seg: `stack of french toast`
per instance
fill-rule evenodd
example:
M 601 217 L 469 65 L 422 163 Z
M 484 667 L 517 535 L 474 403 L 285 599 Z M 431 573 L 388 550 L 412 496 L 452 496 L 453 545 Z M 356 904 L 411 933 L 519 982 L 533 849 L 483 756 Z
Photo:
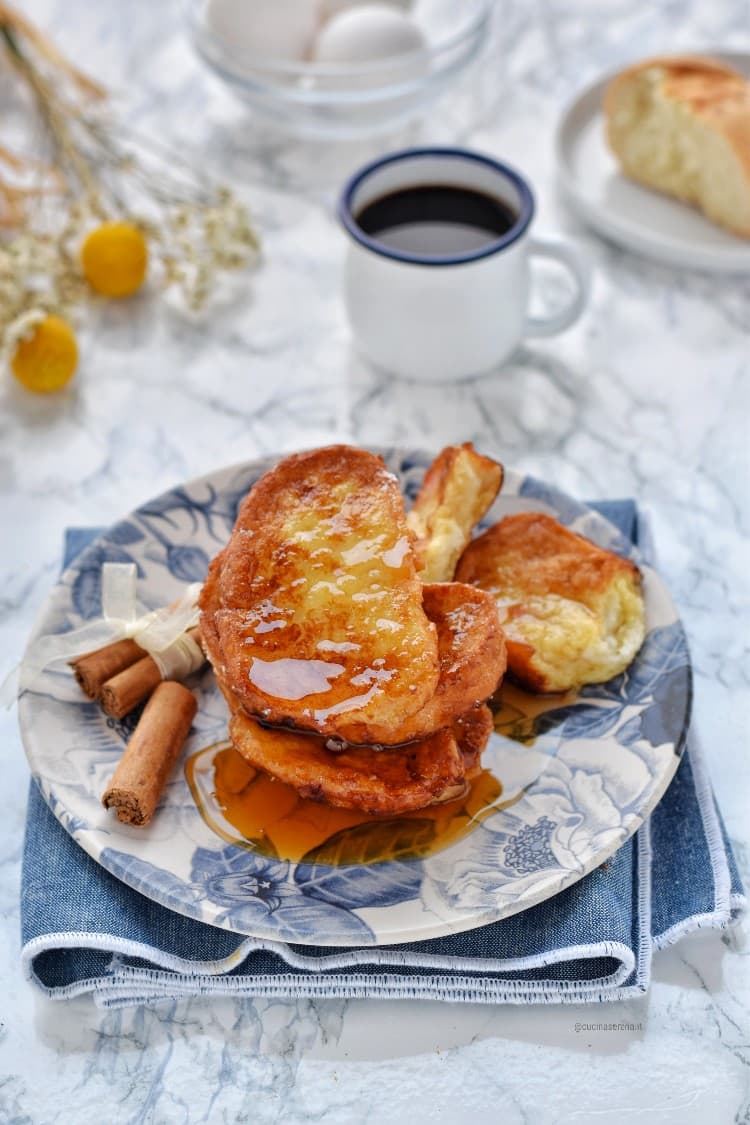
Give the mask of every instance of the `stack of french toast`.
M 629 665 L 645 633 L 640 575 L 634 564 L 579 537 L 542 512 L 511 514 L 472 540 L 473 530 L 494 502 L 503 482 L 503 466 L 466 445 L 446 447 L 431 465 L 408 516 L 397 480 L 376 454 L 341 444 L 286 457 L 252 487 L 242 504 L 228 544 L 213 561 L 200 598 L 202 641 L 231 711 L 230 738 L 241 755 L 256 768 L 293 786 L 302 796 L 378 815 L 394 815 L 461 797 L 476 772 L 493 727 L 489 705 L 506 672 L 529 691 L 565 691 L 582 683 L 608 679 Z

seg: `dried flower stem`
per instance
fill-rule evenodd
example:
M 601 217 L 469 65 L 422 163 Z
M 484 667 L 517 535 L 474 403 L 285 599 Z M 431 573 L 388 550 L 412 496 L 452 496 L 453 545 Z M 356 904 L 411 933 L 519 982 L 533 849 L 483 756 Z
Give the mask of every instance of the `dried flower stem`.
M 46 59 L 69 77 L 82 92 L 93 98 L 103 99 L 107 96 L 104 88 L 72 65 L 42 33 L 28 20 L 17 11 L 4 3 L 0 3 L 0 27 L 8 31 L 16 42 L 16 46 L 9 44 L 11 50 L 17 50 L 17 40 L 13 33 L 20 32 L 40 53 Z
M 131 134 L 123 136 L 93 104 L 104 97 L 102 88 L 71 65 L 28 20 L 0 1 L 0 47 L 33 95 L 52 148 L 52 166 L 0 149 L 0 162 L 11 178 L 0 177 L 0 228 L 19 230 L 14 238 L 0 237 L 0 344 L 12 344 L 20 325 L 25 331 L 40 313 L 54 312 L 67 317 L 90 296 L 79 265 L 79 247 L 88 230 L 109 219 L 123 220 L 139 227 L 148 239 L 153 277 L 161 275 L 164 285 L 178 287 L 188 308 L 197 310 L 208 301 L 219 273 L 244 267 L 255 259 L 260 246 L 246 209 L 227 188 L 220 187 L 160 145 Z M 51 213 L 30 213 L 30 203 L 56 191 L 64 201 Z M 31 187 L 12 178 L 34 170 L 38 181 Z
M 21 72 L 36 96 L 38 106 L 48 126 L 50 135 L 56 147 L 60 170 L 66 176 L 66 165 L 71 166 L 66 177 L 70 190 L 75 188 L 70 172 L 77 178 L 85 193 L 87 201 L 95 213 L 104 215 L 96 184 L 90 168 L 79 152 L 73 140 L 66 116 L 59 105 L 52 86 L 31 62 L 22 49 L 15 33 L 8 24 L 0 24 L 0 33 L 5 41 L 15 65 Z

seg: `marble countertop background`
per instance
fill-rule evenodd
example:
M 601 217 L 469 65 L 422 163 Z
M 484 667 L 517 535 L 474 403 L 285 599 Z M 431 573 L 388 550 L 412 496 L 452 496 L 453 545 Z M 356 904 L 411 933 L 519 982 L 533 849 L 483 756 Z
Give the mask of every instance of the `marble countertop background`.
M 108 523 L 143 499 L 216 465 L 332 440 L 439 445 L 463 439 L 580 497 L 636 496 L 654 516 L 661 568 L 687 625 L 695 671 L 695 730 L 705 747 L 715 787 L 746 882 L 750 882 L 748 618 L 750 439 L 750 280 L 690 275 L 649 263 L 597 240 L 565 212 L 555 192 L 551 135 L 560 107 L 580 84 L 628 58 L 685 47 L 750 49 L 750 8 L 745 0 L 659 0 L 644 6 L 625 0 L 506 0 L 485 60 L 431 121 L 376 143 L 315 146 L 269 135 L 201 68 L 184 38 L 178 4 L 148 0 L 27 0 L 23 10 L 49 31 L 66 53 L 119 92 L 122 113 L 141 129 L 161 135 L 235 183 L 254 211 L 265 242 L 265 263 L 250 280 L 245 301 L 198 324 L 144 299 L 96 312 L 82 338 L 83 365 L 71 391 L 51 401 L 29 397 L 6 379 L 0 389 L 0 563 L 1 675 L 12 665 L 58 570 L 65 526 Z M 35 1125 L 99 1122 L 414 1122 L 719 1123 L 748 1120 L 750 1103 L 750 950 L 743 932 L 704 933 L 656 956 L 651 993 L 639 1002 L 579 1008 L 510 1008 L 386 1002 L 200 1001 L 103 1014 L 87 999 L 55 1005 L 35 993 L 19 969 L 18 886 L 28 774 L 13 713 L 0 715 L 5 771 L 0 797 L 0 907 L 4 954 L 0 962 L 0 1120 Z M 331 213 L 336 189 L 347 173 L 376 151 L 419 140 L 467 142 L 519 164 L 537 186 L 539 232 L 563 229 L 579 238 L 596 269 L 592 300 L 579 325 L 557 340 L 523 347 L 502 374 L 439 390 L 400 383 L 369 371 L 352 355 L 339 296 L 343 241 Z M 579 1024 L 631 1023 L 637 1030 L 602 1031 Z M 0 106 L 10 90 L 0 74 Z

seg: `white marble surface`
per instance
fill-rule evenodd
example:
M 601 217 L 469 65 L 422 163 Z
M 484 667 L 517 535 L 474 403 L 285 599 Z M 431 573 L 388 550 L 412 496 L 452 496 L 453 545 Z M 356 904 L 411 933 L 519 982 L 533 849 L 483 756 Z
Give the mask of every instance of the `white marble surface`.
M 255 209 L 267 255 L 242 304 L 194 326 L 144 300 L 96 315 L 84 336 L 82 369 L 71 392 L 53 401 L 33 400 L 5 381 L 0 394 L 2 674 L 14 659 L 59 567 L 64 526 L 106 523 L 149 495 L 222 463 L 343 437 L 363 443 L 474 440 L 480 448 L 583 497 L 636 495 L 654 514 L 662 569 L 684 616 L 695 664 L 695 728 L 705 747 L 723 813 L 745 877 L 749 881 L 748 629 L 750 280 L 686 276 L 600 243 L 564 212 L 555 194 L 550 137 L 559 108 L 580 83 L 627 57 L 679 47 L 718 45 L 750 50 L 750 12 L 741 0 L 650 4 L 557 0 L 507 2 L 488 59 L 429 126 L 371 145 L 313 147 L 267 136 L 194 61 L 181 33 L 177 5 L 146 0 L 27 0 L 24 7 L 74 57 L 122 93 L 122 111 L 142 128 L 160 131 L 235 180 Z M 655 958 L 653 987 L 644 1001 L 596 1008 L 502 1008 L 383 1002 L 198 1002 L 103 1015 L 88 999 L 58 1005 L 38 997 L 18 970 L 18 888 L 27 774 L 13 713 L 0 717 L 5 773 L 0 798 L 0 905 L 4 955 L 0 963 L 0 1120 L 12 1122 L 403 1122 L 726 1122 L 747 1120 L 750 1104 L 750 951 L 743 933 L 702 934 Z M 592 301 L 581 323 L 559 339 L 524 348 L 502 374 L 449 389 L 427 390 L 377 377 L 352 356 L 339 298 L 343 242 L 330 213 L 335 187 L 371 151 L 419 138 L 470 142 L 519 164 L 537 185 L 539 231 L 565 229 L 579 237 L 597 270 Z M 638 1031 L 578 1031 L 576 1023 L 638 1023 Z

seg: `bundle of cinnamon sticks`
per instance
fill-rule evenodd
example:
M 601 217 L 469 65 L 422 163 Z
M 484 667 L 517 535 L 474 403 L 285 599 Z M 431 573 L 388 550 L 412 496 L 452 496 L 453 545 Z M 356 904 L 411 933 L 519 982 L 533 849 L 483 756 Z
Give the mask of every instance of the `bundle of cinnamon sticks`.
M 98 700 L 106 714 L 116 719 L 122 718 L 153 693 L 162 680 L 162 674 L 155 660 L 133 640 L 127 639 L 118 641 L 92 652 L 87 653 L 70 662 L 76 679 L 85 695 L 92 700 Z M 188 635 L 200 645 L 199 630 L 197 626 L 188 631 Z
M 156 660 L 133 640 L 124 639 L 85 654 L 69 662 L 76 679 L 87 698 L 98 701 L 109 716 L 120 720 L 146 698 L 149 699 L 102 799 L 104 807 L 113 808 L 120 822 L 140 826 L 149 824 L 172 768 L 189 731 L 197 709 L 197 703 L 192 693 L 180 683 L 164 679 Z M 186 634 L 200 646 L 200 631 L 196 626 Z

